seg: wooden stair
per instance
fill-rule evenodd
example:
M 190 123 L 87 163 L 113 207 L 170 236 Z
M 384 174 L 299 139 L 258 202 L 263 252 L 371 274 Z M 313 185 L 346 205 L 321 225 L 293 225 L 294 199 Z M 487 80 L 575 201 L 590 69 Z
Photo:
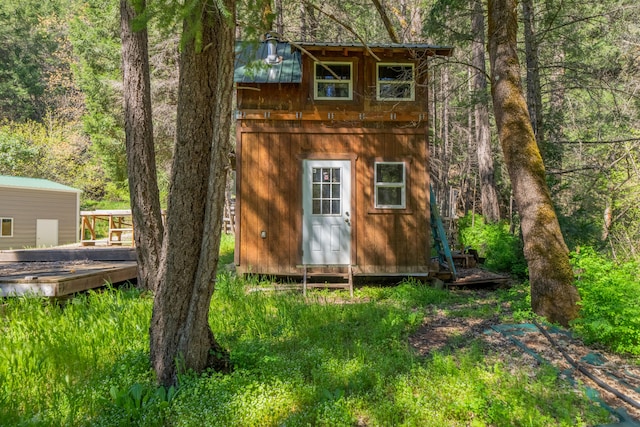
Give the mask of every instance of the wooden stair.
M 307 289 L 310 288 L 349 289 L 350 297 L 353 298 L 353 265 L 340 265 L 302 265 L 298 267 L 303 268 L 303 295 L 306 297 Z M 342 282 L 310 282 L 309 279 L 322 278 L 336 280 L 342 280 Z M 317 269 L 324 270 L 322 271 L 312 271 Z M 335 271 L 327 272 L 327 270 L 339 270 Z

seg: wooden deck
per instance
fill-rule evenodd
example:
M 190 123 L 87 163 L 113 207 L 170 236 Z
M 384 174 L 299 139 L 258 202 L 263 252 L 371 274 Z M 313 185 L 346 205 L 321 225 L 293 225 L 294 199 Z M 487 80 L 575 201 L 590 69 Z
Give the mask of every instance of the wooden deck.
M 0 297 L 31 295 L 50 297 L 60 297 L 87 290 L 101 287 L 108 283 L 115 283 L 133 280 L 137 277 L 137 264 L 135 260 L 135 250 L 131 248 L 52 248 L 54 249 L 39 250 L 0 251 Z

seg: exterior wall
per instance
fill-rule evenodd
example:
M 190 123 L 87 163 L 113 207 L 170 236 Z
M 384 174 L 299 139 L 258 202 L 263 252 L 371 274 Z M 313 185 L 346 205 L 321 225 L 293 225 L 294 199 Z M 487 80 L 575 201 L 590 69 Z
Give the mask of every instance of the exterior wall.
M 0 217 L 7 218 L 13 218 L 13 237 L 0 237 L 0 250 L 36 247 L 36 223 L 38 219 L 58 219 L 58 245 L 78 242 L 79 201 L 77 193 L 5 187 L 0 187 Z
M 326 120 L 326 112 L 336 112 L 345 111 L 370 114 L 365 121 L 383 122 L 386 113 L 394 112 L 400 114 L 405 113 L 413 120 L 427 111 L 427 63 L 425 53 L 421 55 L 406 49 L 395 51 L 380 50 L 377 53 L 383 63 L 411 63 L 415 65 L 416 80 L 415 101 L 376 101 L 376 60 L 361 48 L 349 50 L 347 56 L 342 48 L 327 49 L 307 48 L 320 60 L 334 62 L 351 62 L 353 67 L 353 100 L 314 100 L 314 60 L 307 55 L 302 56 L 303 77 L 301 84 L 242 84 L 238 86 L 238 108 L 242 110 L 263 110 L 297 112 L 304 112 L 303 120 L 314 114 L 319 114 L 317 119 Z M 351 120 L 360 121 L 357 113 Z
M 355 272 L 374 274 L 427 272 L 430 256 L 429 191 L 427 142 L 425 128 L 392 129 L 330 128 L 318 124 L 300 128 L 290 127 L 238 126 L 237 153 L 237 209 L 236 261 L 239 273 L 251 273 L 281 275 L 296 275 L 302 271 L 295 266 L 302 264 L 302 162 L 306 159 L 350 159 L 352 164 L 352 194 L 351 198 L 352 226 L 351 264 L 356 265 Z M 375 160 L 408 162 L 407 210 L 375 209 L 373 200 L 374 180 L 373 164 Z M 261 231 L 266 231 L 266 238 L 261 238 Z

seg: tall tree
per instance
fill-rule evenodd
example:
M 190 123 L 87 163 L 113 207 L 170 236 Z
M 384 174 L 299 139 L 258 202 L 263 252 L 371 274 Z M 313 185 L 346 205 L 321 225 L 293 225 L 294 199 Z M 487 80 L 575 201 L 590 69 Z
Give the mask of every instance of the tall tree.
M 136 18 L 142 14 L 146 5 L 144 0 L 120 0 L 122 49 L 124 108 L 128 180 L 138 266 L 138 286 L 144 289 L 155 289 L 162 248 L 163 227 L 158 188 L 153 131 L 147 30 L 145 25 L 136 22 Z M 136 30 L 133 25 L 137 23 L 141 28 Z
M 480 179 L 481 204 L 483 217 L 489 222 L 496 222 L 500 220 L 500 213 L 498 195 L 495 182 L 493 156 L 491 144 L 489 116 L 489 105 L 486 74 L 484 9 L 482 0 L 473 0 L 472 27 L 473 36 L 472 41 L 472 53 L 474 100 L 475 137 L 477 145 L 478 171 Z
M 545 179 L 545 169 L 534 135 L 520 79 L 521 75 L 517 51 L 517 17 L 516 0 L 489 0 L 488 29 L 489 38 L 488 43 L 491 68 L 492 91 L 494 110 L 501 146 L 509 173 L 520 218 L 524 244 L 524 252 L 528 265 L 531 289 L 532 307 L 537 314 L 544 316 L 550 321 L 566 325 L 578 316 L 579 295 L 573 283 L 573 272 L 569 261 L 568 250 L 561 232 Z
M 208 322 L 210 302 L 214 289 L 223 214 L 224 195 L 229 158 L 229 134 L 231 123 L 232 77 L 233 73 L 235 0 L 196 0 L 189 4 L 183 26 L 184 41 L 180 61 L 177 126 L 177 138 L 171 175 L 164 248 L 150 327 L 150 342 L 151 360 L 159 382 L 164 385 L 175 384 L 180 368 L 201 371 L 209 367 L 220 370 L 228 369 L 228 357 L 216 341 Z

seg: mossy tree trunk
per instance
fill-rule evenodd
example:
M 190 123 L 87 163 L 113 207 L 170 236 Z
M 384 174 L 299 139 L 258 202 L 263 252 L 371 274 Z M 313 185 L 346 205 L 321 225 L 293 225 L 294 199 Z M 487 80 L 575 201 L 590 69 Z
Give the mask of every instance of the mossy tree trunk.
M 160 384 L 166 385 L 175 384 L 179 374 L 185 370 L 200 372 L 206 369 L 225 370 L 229 369 L 227 353 L 217 343 L 208 322 L 209 308 L 214 290 L 222 223 L 226 178 L 229 165 L 232 86 L 234 46 L 234 0 L 197 0 L 199 4 L 189 9 L 192 13 L 185 18 L 183 32 L 188 38 L 183 45 L 180 62 L 177 125 L 177 138 L 173 161 L 167 212 L 165 243 L 150 327 L 150 347 L 152 364 Z
M 573 274 L 568 255 L 568 249 L 564 241 L 552 203 L 548 187 L 545 180 L 545 170 L 531 124 L 521 83 L 520 66 L 518 60 L 516 40 L 517 32 L 517 0 L 489 0 L 488 29 L 489 38 L 488 42 L 491 70 L 493 104 L 500 141 L 509 173 L 521 222 L 524 244 L 524 253 L 528 263 L 531 289 L 532 309 L 552 322 L 566 325 L 578 316 L 579 295 L 573 283 Z
M 145 8 L 145 0 L 120 0 L 124 100 L 125 138 L 130 199 L 138 266 L 138 286 L 143 289 L 154 290 L 162 251 L 163 228 L 157 180 L 153 132 L 147 31 L 145 27 L 135 32 L 133 28 L 135 19 Z

